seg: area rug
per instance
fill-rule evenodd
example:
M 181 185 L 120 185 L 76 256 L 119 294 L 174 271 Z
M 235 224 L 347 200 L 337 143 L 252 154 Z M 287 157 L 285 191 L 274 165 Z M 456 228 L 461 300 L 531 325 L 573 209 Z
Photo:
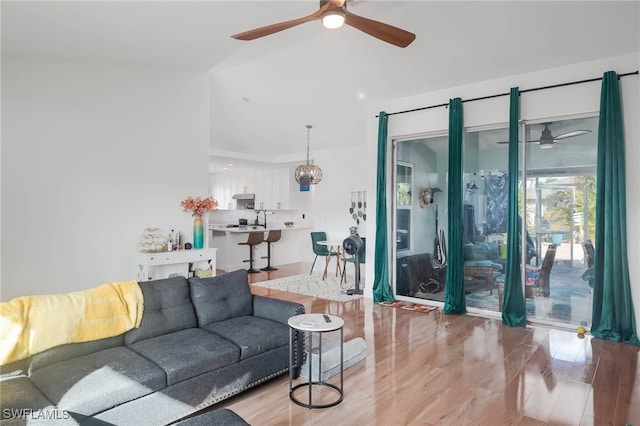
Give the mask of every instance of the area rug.
M 392 307 L 411 311 L 423 313 L 428 313 L 437 309 L 437 307 L 429 306 L 407 302 L 401 301 L 384 301 L 379 303 L 380 305 Z
M 340 284 L 340 277 L 336 277 L 330 274 L 325 280 L 322 280 L 322 272 L 315 272 L 311 274 L 303 274 L 254 283 L 253 285 L 266 288 L 295 293 L 341 302 L 347 302 L 363 296 L 359 295 L 347 295 L 347 290 L 353 288 L 354 284 L 354 280 L 353 276 L 347 276 L 347 284 Z M 361 284 L 361 289 L 364 281 L 364 278 Z

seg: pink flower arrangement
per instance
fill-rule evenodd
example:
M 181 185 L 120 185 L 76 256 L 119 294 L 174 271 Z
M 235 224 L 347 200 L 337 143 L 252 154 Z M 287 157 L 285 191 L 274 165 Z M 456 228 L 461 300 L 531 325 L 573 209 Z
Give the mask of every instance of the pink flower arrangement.
M 182 206 L 184 212 L 191 211 L 195 217 L 195 215 L 201 216 L 203 214 L 212 210 L 218 206 L 218 202 L 211 197 L 203 198 L 199 197 L 193 198 L 189 196 L 179 204 Z

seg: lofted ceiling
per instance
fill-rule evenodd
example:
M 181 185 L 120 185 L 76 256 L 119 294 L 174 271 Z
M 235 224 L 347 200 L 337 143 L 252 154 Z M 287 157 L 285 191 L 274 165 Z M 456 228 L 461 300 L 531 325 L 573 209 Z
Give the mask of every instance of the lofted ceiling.
M 636 1 L 467 1 L 395 1 L 355 0 L 347 2 L 350 12 L 409 30 L 418 36 L 414 42 L 403 50 L 348 27 L 329 31 L 315 21 L 253 41 L 238 41 L 229 36 L 252 28 L 305 16 L 318 9 L 318 1 L 29 1 L 2 1 L 2 54 L 57 57 L 209 72 L 211 108 L 210 142 L 213 172 L 229 162 L 240 164 L 244 161 L 276 162 L 303 159 L 306 146 L 306 124 L 312 124 L 311 147 L 312 151 L 365 143 L 365 102 L 396 98 L 500 77 L 640 51 L 640 2 Z

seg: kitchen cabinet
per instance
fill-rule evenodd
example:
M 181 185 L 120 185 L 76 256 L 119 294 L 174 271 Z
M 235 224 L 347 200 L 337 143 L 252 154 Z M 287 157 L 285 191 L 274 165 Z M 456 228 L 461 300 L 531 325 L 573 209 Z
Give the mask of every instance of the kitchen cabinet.
M 282 209 L 290 209 L 290 191 L 293 178 L 288 167 L 280 167 L 233 173 L 220 173 L 211 176 L 212 195 L 219 203 L 219 209 L 236 209 L 236 203 L 232 196 L 239 193 L 256 193 L 255 205 L 256 209 L 262 208 L 271 210 Z
M 260 177 L 257 181 L 256 190 L 256 208 L 263 208 L 271 210 L 282 209 L 290 209 L 290 177 L 288 168 L 277 168 L 275 169 L 266 169 L 260 172 Z
M 211 191 L 212 195 L 219 203 L 219 209 L 236 209 L 236 203 L 232 198 L 233 194 L 246 193 L 252 193 L 256 192 L 256 184 L 260 179 L 256 172 L 249 171 L 241 173 L 222 173 L 211 175 Z

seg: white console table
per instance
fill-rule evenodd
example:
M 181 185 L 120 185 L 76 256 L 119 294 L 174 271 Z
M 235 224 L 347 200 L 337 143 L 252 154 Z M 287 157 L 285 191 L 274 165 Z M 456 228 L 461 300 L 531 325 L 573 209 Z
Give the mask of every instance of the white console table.
M 216 273 L 216 248 L 209 248 L 207 249 L 198 249 L 174 251 L 170 252 L 146 253 L 137 253 L 136 261 L 138 265 L 138 281 L 147 281 L 151 279 L 166 278 L 164 277 L 150 276 L 151 268 L 169 265 L 183 264 L 187 266 L 187 271 L 191 271 L 193 264 L 197 262 L 207 262 L 207 267 L 211 268 L 213 277 Z

